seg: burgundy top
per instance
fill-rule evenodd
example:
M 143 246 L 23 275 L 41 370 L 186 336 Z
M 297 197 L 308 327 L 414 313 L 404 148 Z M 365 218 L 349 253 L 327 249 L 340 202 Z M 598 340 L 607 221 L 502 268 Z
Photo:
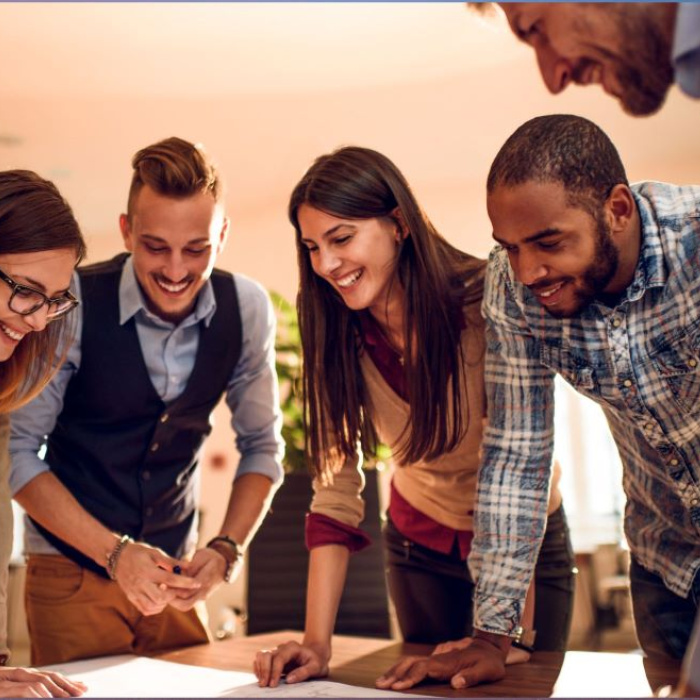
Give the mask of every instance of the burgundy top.
M 449 555 L 456 541 L 462 557 L 466 559 L 470 550 L 473 531 L 457 530 L 443 525 L 411 506 L 398 492 L 392 482 L 388 512 L 397 530 L 408 539 L 435 551 Z M 386 382 L 401 399 L 407 400 L 406 378 L 401 354 L 391 346 L 369 312 L 360 313 L 363 346 Z M 346 546 L 352 552 L 360 551 L 372 542 L 363 531 L 321 514 L 309 513 L 306 519 L 306 544 L 309 549 L 328 544 L 338 544 Z M 462 328 L 465 322 L 460 315 L 459 322 Z

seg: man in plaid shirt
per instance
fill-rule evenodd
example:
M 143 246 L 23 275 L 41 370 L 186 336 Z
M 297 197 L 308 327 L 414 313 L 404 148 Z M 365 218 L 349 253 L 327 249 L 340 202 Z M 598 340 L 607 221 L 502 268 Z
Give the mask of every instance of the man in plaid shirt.
M 631 591 L 639 641 L 647 654 L 681 658 L 688 644 L 700 592 L 700 414 L 700 186 L 680 186 L 651 182 L 630 186 L 617 151 L 606 135 L 592 123 L 578 116 L 558 115 L 535 118 L 519 128 L 500 150 L 489 173 L 487 205 L 497 246 L 490 256 L 483 309 L 487 325 L 486 373 L 489 425 L 485 433 L 470 568 L 478 581 L 475 598 L 475 633 L 469 647 L 424 659 L 406 659 L 385 675 L 395 677 L 394 689 L 408 688 L 426 676 L 451 680 L 455 688 L 501 679 L 505 672 L 503 661 L 513 639 L 523 634 L 518 626 L 545 526 L 554 434 L 554 380 L 556 373 L 603 408 L 622 459 L 626 496 L 625 529 L 631 552 Z

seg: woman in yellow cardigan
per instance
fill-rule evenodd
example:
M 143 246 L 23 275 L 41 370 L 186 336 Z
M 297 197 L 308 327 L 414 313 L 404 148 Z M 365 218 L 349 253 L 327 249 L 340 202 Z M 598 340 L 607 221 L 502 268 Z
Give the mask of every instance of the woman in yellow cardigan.
M 471 635 L 473 585 L 466 562 L 471 542 L 476 479 L 485 410 L 484 367 L 484 329 L 480 313 L 485 263 L 453 247 L 439 235 L 417 203 L 406 180 L 392 162 L 378 152 L 351 146 L 317 159 L 290 196 L 289 217 L 295 229 L 300 276 L 298 306 L 303 352 L 303 388 L 307 429 L 307 450 L 315 473 L 313 502 L 306 523 L 307 546 L 311 549 L 304 643 L 290 642 L 257 654 L 254 666 L 260 685 L 276 686 L 284 670 L 288 683 L 326 675 L 331 654 L 331 638 L 350 554 L 369 543 L 358 527 L 363 517 L 361 453 L 371 454 L 380 440 L 390 446 L 394 468 L 384 541 L 389 589 L 405 641 L 436 644 Z M 565 649 L 573 597 L 573 558 L 558 488 L 552 488 L 549 523 L 536 577 L 536 649 Z M 514 660 L 527 660 L 529 653 L 514 649 Z M 522 643 L 529 651 L 532 640 L 523 635 Z

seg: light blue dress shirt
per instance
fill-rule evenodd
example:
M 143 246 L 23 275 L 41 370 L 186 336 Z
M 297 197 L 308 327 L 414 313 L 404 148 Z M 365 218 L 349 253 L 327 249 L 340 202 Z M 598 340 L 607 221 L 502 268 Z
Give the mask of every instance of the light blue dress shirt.
M 683 92 L 692 97 L 700 98 L 700 3 L 694 2 L 684 2 L 678 4 L 674 42 L 672 54 L 675 73 L 675 80 Z
M 268 294 L 260 284 L 237 273 L 235 279 L 242 324 L 242 342 L 241 355 L 226 389 L 225 400 L 232 414 L 231 424 L 236 436 L 236 444 L 240 457 L 236 476 L 251 473 L 264 475 L 277 485 L 282 482 L 284 445 L 281 435 L 282 418 L 280 409 L 274 350 L 276 319 Z M 123 268 L 119 291 L 121 325 L 134 316 L 142 352 L 153 385 L 166 405 L 176 399 L 183 391 L 193 368 L 199 343 L 200 324 L 209 324 L 217 307 L 211 281 L 207 282 L 200 292 L 193 312 L 177 325 L 159 318 L 148 310 L 129 258 Z M 12 463 L 10 481 L 12 493 L 16 493 L 38 475 L 50 470 L 50 466 L 38 454 L 55 425 L 63 406 L 63 399 L 69 380 L 80 368 L 82 316 L 80 306 L 75 311 L 76 332 L 65 362 L 48 387 L 31 403 L 11 415 L 12 429 L 10 448 Z M 27 519 L 26 549 L 31 553 L 56 553 Z M 77 273 L 74 278 L 75 294 L 80 299 L 80 285 Z

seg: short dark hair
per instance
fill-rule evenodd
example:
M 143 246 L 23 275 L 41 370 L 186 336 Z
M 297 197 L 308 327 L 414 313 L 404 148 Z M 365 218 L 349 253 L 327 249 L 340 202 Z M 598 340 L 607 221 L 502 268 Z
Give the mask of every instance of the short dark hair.
M 496 10 L 497 3 L 493 2 L 466 2 L 466 6 L 470 9 L 485 16 L 490 15 L 494 15 Z
M 533 181 L 543 183 L 560 183 L 565 188 L 570 203 L 592 212 L 597 212 L 616 184 L 628 184 L 626 173 L 617 150 L 607 135 L 593 122 L 575 115 L 548 115 L 534 118 L 523 124 L 509 137 L 496 156 L 491 166 L 487 181 L 487 192 L 491 193 L 497 186 L 514 186 Z
M 184 198 L 203 192 L 209 192 L 217 202 L 221 198 L 223 187 L 216 169 L 202 146 L 177 137 L 171 137 L 139 150 L 132 159 L 133 174 L 129 193 L 127 213 L 131 217 L 135 198 L 145 184 L 159 194 L 176 198 Z

